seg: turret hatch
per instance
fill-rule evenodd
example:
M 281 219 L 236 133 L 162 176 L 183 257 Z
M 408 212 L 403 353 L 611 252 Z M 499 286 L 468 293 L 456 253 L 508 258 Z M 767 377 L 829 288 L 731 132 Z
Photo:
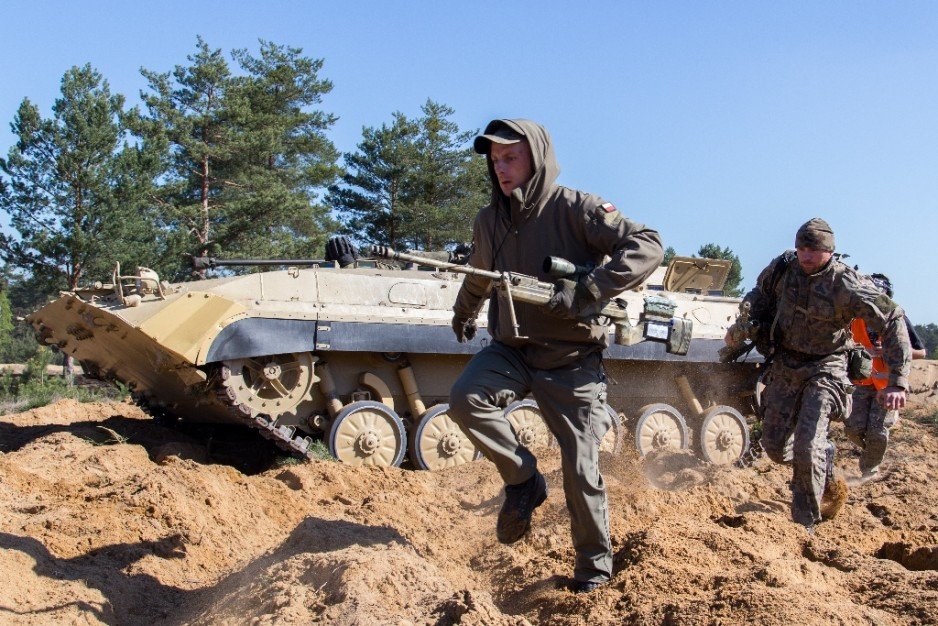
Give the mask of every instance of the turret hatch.
M 663 286 L 666 291 L 674 292 L 697 293 L 705 295 L 717 295 L 712 292 L 721 292 L 728 276 L 732 264 L 731 260 L 685 257 L 674 257 L 669 265 L 663 281 Z

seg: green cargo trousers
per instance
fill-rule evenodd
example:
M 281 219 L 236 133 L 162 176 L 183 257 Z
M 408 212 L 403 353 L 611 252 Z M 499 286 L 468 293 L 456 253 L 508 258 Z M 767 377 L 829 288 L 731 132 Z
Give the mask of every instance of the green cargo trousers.
M 570 365 L 548 370 L 532 368 L 525 361 L 520 350 L 495 342 L 475 355 L 452 387 L 450 398 L 450 414 L 466 435 L 497 468 L 504 482 L 511 485 L 523 483 L 537 472 L 537 460 L 527 448 L 519 444 L 503 411 L 508 404 L 530 393 L 537 402 L 547 426 L 557 440 L 561 451 L 564 494 L 571 519 L 572 542 L 576 552 L 574 578 L 579 581 L 605 582 L 612 576 L 612 553 L 605 485 L 599 470 L 599 443 L 612 424 L 612 418 L 605 409 L 606 389 L 601 353 L 593 353 Z

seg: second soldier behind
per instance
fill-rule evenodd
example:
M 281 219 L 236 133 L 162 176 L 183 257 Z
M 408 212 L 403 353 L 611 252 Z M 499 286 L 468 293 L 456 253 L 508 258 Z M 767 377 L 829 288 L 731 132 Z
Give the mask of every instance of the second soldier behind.
M 755 288 L 743 299 L 751 303 L 751 317 L 758 322 L 758 336 L 752 339 L 771 362 L 764 377 L 765 388 L 762 395 L 763 425 L 762 446 L 773 462 L 792 464 L 792 519 L 811 531 L 823 518 L 835 515 L 846 498 L 846 483 L 841 479 L 834 480 L 834 447 L 827 434 L 830 420 L 843 420 L 850 412 L 850 389 L 847 353 L 853 346 L 850 331 L 851 320 L 858 317 L 883 338 L 882 356 L 889 372 L 882 394 L 884 407 L 897 410 L 905 404 L 910 355 L 908 337 L 901 309 L 866 278 L 834 258 L 834 233 L 826 221 L 817 217 L 800 226 L 795 237 L 796 252 L 777 256 L 760 274 Z M 732 327 L 725 338 L 730 345 L 737 339 Z
M 873 358 L 871 377 L 855 382 L 856 388 L 852 397 L 852 409 L 844 424 L 844 434 L 861 449 L 859 467 L 864 479 L 877 475 L 888 445 L 890 429 L 896 424 L 899 418 L 898 409 L 887 410 L 883 403 L 883 391 L 888 384 L 888 368 L 882 358 L 882 343 L 877 333 L 867 330 L 863 319 L 855 319 L 851 325 L 854 339 L 866 348 Z M 908 317 L 904 315 L 903 320 L 910 339 L 912 360 L 923 359 L 926 355 L 925 345 L 915 331 Z M 888 297 L 893 298 L 893 289 L 890 279 L 882 274 L 871 274 L 870 279 Z

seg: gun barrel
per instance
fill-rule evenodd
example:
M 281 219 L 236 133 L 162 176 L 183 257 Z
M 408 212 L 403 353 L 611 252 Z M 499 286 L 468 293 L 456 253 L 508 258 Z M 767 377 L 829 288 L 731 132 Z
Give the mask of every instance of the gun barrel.
M 561 257 L 549 256 L 544 259 L 542 266 L 542 270 L 550 276 L 558 278 L 564 278 L 580 274 L 587 274 L 591 269 L 590 267 L 577 265 Z
M 301 266 L 324 265 L 330 262 L 319 259 L 220 259 L 212 257 L 192 257 L 192 265 L 195 270 L 219 267 L 258 266 Z
M 404 262 L 419 264 L 466 274 L 483 276 L 492 280 L 499 280 L 502 276 L 500 273 L 478 269 L 471 266 L 447 262 L 419 255 L 397 251 L 387 246 L 373 245 L 370 249 L 371 255 Z

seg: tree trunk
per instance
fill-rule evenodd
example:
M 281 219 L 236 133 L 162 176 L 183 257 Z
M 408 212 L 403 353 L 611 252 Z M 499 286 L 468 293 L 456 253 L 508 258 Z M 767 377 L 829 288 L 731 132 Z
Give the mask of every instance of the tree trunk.
M 75 374 L 75 367 L 74 358 L 70 355 L 64 355 L 63 370 L 64 377 L 66 384 L 70 387 L 74 386 Z

